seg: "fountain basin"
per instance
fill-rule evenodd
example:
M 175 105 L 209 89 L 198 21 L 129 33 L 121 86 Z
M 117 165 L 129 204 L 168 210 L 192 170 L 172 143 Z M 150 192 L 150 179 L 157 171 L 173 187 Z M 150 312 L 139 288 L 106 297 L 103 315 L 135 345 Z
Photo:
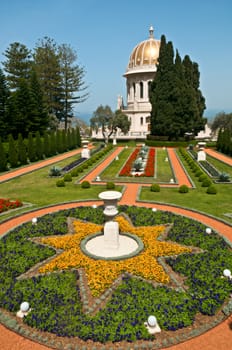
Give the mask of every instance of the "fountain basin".
M 81 241 L 81 249 L 83 253 L 91 258 L 95 259 L 110 260 L 121 260 L 130 258 L 139 254 L 144 248 L 143 243 L 140 238 L 132 234 L 128 233 L 120 233 L 119 238 L 119 244 L 118 248 L 112 248 L 105 245 L 105 236 L 101 233 L 97 233 L 88 236 Z

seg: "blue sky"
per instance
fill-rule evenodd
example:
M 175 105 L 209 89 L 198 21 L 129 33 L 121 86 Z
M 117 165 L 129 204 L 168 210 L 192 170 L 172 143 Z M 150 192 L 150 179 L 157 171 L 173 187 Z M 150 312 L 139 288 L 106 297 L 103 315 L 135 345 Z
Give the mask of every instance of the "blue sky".
M 3 54 L 10 43 L 17 42 L 24 44 L 30 49 L 34 48 L 38 40 L 46 36 L 53 38 L 58 44 L 67 43 L 78 53 L 78 63 L 86 69 L 85 79 L 89 89 L 90 96 L 88 100 L 75 108 L 77 115 L 81 116 L 87 114 L 91 117 L 94 110 L 101 104 L 111 106 L 112 110 L 116 109 L 117 95 L 121 95 L 126 99 L 125 80 L 122 76 L 126 69 L 131 52 L 138 43 L 148 38 L 148 31 L 151 24 L 155 28 L 155 38 L 159 39 L 163 33 L 169 41 L 173 42 L 174 48 L 178 50 L 182 58 L 188 54 L 192 60 L 198 63 L 201 76 L 201 89 L 206 99 L 207 109 L 205 113 L 206 116 L 212 115 L 212 111 L 219 111 L 232 112 L 232 23 L 231 19 L 232 9 L 232 0 L 227 0 L 135 0 L 1 0 L 0 41 L 0 62 L 5 59 Z

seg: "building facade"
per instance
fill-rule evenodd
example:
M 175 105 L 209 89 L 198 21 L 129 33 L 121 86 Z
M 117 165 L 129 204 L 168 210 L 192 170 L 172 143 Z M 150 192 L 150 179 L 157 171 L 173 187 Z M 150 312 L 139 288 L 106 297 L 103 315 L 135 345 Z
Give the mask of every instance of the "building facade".
M 127 69 L 124 75 L 126 79 L 127 95 L 127 102 L 126 106 L 120 105 L 116 107 L 122 109 L 122 112 L 126 114 L 130 120 L 131 124 L 128 135 L 123 135 L 128 138 L 145 139 L 150 132 L 150 119 L 151 105 L 149 99 L 149 93 L 150 85 L 156 75 L 160 45 L 160 41 L 155 39 L 153 27 L 150 27 L 149 32 L 149 37 L 147 40 L 143 41 L 136 46 L 131 53 Z M 118 137 L 124 137 L 120 132 Z
M 130 129 L 128 133 L 124 135 L 119 129 L 114 137 L 118 139 L 146 139 L 146 135 L 150 133 L 150 119 L 151 105 L 149 101 L 149 88 L 157 70 L 158 56 L 159 58 L 160 41 L 155 39 L 152 25 L 149 30 L 149 35 L 148 39 L 141 42 L 134 48 L 130 56 L 128 65 L 125 74 L 123 75 L 126 79 L 127 94 L 126 99 L 126 105 L 124 105 L 122 96 L 118 96 L 117 105 L 117 109 L 121 109 L 123 113 L 127 115 L 131 123 Z M 102 134 L 99 129 L 98 133 L 93 132 L 92 137 L 99 139 L 103 138 Z

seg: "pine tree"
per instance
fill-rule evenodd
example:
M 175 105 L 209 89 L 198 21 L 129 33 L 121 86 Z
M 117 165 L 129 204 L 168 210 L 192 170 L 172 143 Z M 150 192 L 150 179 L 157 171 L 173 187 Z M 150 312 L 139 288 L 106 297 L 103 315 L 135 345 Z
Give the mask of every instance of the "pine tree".
M 22 134 L 20 134 L 19 132 L 17 141 L 18 155 L 18 159 L 20 163 L 20 165 L 28 164 L 27 163 L 27 152 L 25 144 L 23 139 Z
M 10 134 L 8 137 L 8 148 L 9 146 L 8 153 L 8 159 L 11 167 L 13 168 L 18 166 L 18 155 L 16 147 L 15 142 L 12 135 Z
M 14 97 L 14 105 L 15 115 L 14 117 L 15 121 L 15 125 L 18 133 L 22 133 L 23 137 L 27 136 L 30 131 L 31 123 L 30 117 L 31 115 L 31 99 L 30 90 L 27 81 L 24 79 L 22 79 L 18 82 L 19 86 L 15 92 L 13 93 Z
M 31 67 L 31 53 L 25 45 L 18 42 L 14 42 L 7 48 L 4 54 L 6 59 L 3 63 L 4 69 L 7 74 L 6 77 L 9 84 L 10 89 L 14 90 L 18 88 L 21 80 L 28 80 L 30 75 Z
M 68 45 L 64 44 L 59 46 L 60 67 L 61 75 L 62 104 L 63 108 L 60 116 L 64 119 L 65 126 L 65 130 L 67 130 L 68 124 L 69 119 L 73 117 L 73 105 L 79 103 L 83 102 L 88 98 L 88 93 L 85 92 L 87 88 L 85 84 L 83 79 L 85 74 L 84 69 L 75 63 L 77 59 L 77 53 Z
M 43 100 L 43 95 L 40 84 L 38 80 L 37 75 L 34 68 L 33 68 L 30 80 L 30 96 L 31 100 L 30 121 L 30 131 L 34 132 L 38 131 L 42 134 L 49 124 L 49 120 L 48 115 L 45 108 Z
M 42 91 L 46 110 L 50 115 L 54 115 L 57 117 L 59 117 L 62 110 L 62 105 L 61 101 L 62 97 L 61 88 L 60 62 L 59 61 L 58 47 L 54 40 L 48 37 L 45 37 L 37 43 L 34 54 L 34 65 L 37 75 Z
M 7 159 L 5 149 L 4 149 L 1 137 L 0 138 L 0 171 L 4 171 L 7 170 Z

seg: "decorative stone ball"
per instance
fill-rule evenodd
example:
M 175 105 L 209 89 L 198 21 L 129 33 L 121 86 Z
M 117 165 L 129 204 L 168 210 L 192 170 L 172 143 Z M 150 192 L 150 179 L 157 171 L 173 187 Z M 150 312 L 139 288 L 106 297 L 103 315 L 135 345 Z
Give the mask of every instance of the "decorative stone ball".
M 152 315 L 148 317 L 148 325 L 151 327 L 155 327 L 157 324 L 157 320 L 155 316 Z
M 231 277 L 231 271 L 229 269 L 225 269 L 223 272 L 223 275 L 226 277 Z
M 97 207 L 97 205 L 95 204 L 91 206 L 93 207 L 92 208 L 96 209 Z
M 207 234 L 211 234 L 212 232 L 211 228 L 206 228 L 206 232 Z
M 32 219 L 32 224 L 36 224 L 37 222 L 37 218 L 35 217 L 33 218 Z
M 152 211 L 155 212 L 158 210 L 156 208 L 152 208 Z
M 27 302 L 22 302 L 20 306 L 21 313 L 22 312 L 28 312 L 30 307 L 29 303 Z

